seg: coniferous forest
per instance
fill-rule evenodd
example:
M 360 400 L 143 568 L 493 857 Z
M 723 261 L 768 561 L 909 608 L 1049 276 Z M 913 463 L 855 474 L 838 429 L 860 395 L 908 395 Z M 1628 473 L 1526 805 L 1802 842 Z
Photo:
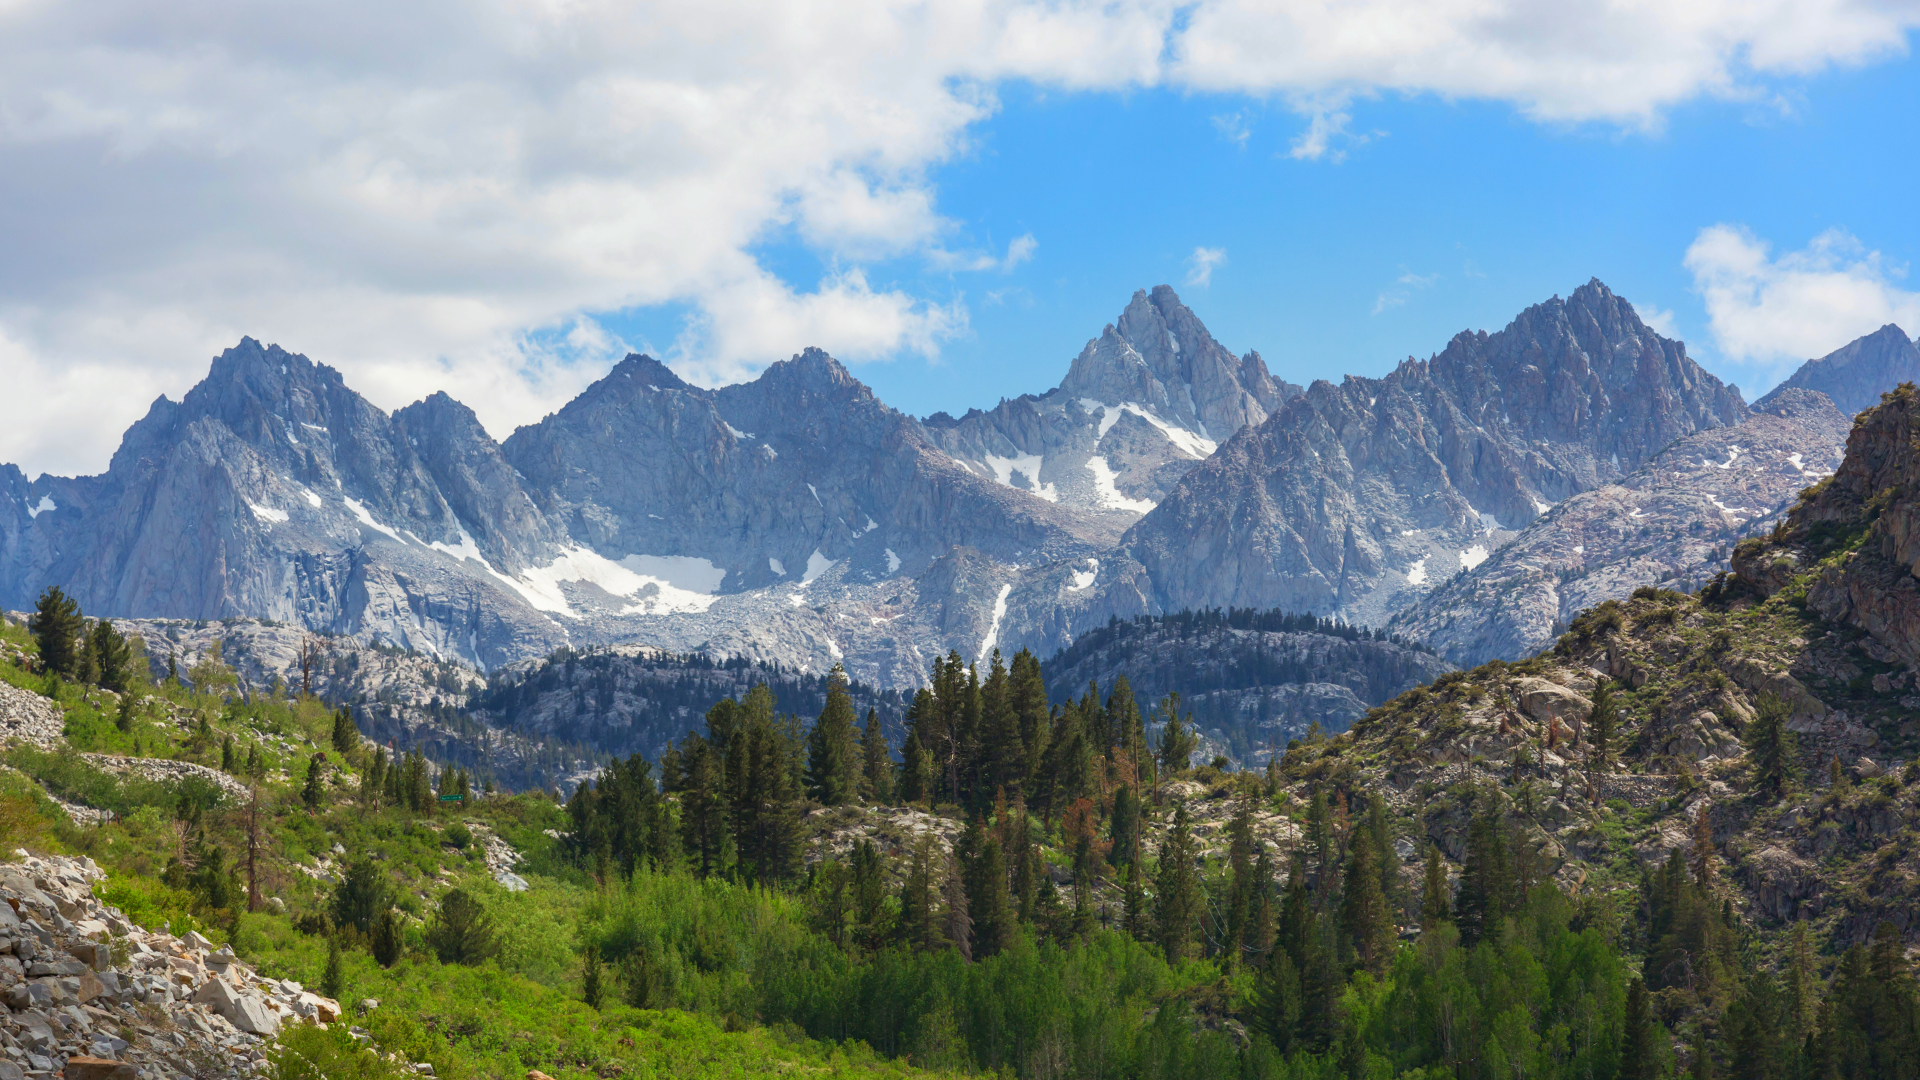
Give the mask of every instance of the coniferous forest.
M 1031 654 L 976 669 L 950 654 L 911 704 L 901 762 L 861 722 L 837 680 L 818 718 L 785 717 L 766 688 L 720 703 L 659 762 L 620 761 L 568 802 L 567 858 L 606 887 L 620 913 L 590 946 L 637 1003 L 738 1010 L 823 1040 L 854 1040 L 917 1063 L 1039 1077 L 1901 1077 L 1920 1069 L 1914 981 L 1899 931 L 1890 924 L 1823 964 L 1803 923 L 1772 951 L 1742 922 L 1717 878 L 1710 835 L 1638 877 L 1637 888 L 1569 895 L 1510 821 L 1509 795 L 1494 787 L 1463 792 L 1467 826 L 1457 876 L 1383 796 L 1334 784 L 1310 784 L 1303 799 L 1285 761 L 1251 774 L 1190 765 L 1194 737 L 1177 698 L 1138 703 L 1126 681 L 1050 707 Z M 888 840 L 863 838 L 808 858 L 809 823 L 864 804 L 920 806 L 928 828 Z M 713 930 L 726 908 L 769 893 L 795 897 L 804 925 L 728 937 Z M 690 911 L 659 904 L 664 889 L 703 897 Z

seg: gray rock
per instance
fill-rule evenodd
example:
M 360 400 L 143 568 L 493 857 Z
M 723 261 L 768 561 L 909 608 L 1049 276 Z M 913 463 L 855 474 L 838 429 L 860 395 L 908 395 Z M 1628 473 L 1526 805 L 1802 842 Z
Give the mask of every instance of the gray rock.
M 1528 526 L 1481 565 L 1432 591 L 1388 624 L 1396 633 L 1427 643 L 1463 668 L 1496 658 L 1521 659 L 1549 646 L 1579 611 L 1644 587 L 1695 588 L 1728 567 L 1729 554 L 1741 536 L 1767 529 L 1804 489 L 1832 472 L 1840 463 L 1850 423 L 1825 397 L 1806 389 L 1777 391 L 1737 426 L 1711 429 L 1679 440 L 1629 476 L 1570 498 Z
M 280 1021 L 277 1013 L 270 1009 L 259 995 L 236 989 L 222 979 L 214 978 L 207 981 L 194 996 L 194 1001 L 206 1005 L 242 1032 L 269 1037 L 278 1033 Z
M 1824 394 L 1849 417 L 1879 402 L 1882 394 L 1904 382 L 1920 380 L 1920 350 L 1898 325 L 1888 324 L 1821 358 L 1808 361 L 1755 405 L 1762 409 L 1777 396 L 1792 390 L 1809 390 Z

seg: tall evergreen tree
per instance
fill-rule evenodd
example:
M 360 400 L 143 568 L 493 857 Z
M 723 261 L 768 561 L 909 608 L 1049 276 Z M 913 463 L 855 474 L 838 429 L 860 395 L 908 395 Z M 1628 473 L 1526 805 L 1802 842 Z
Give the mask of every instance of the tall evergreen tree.
M 344 758 L 357 748 L 360 740 L 360 733 L 353 719 L 350 707 L 342 705 L 333 715 L 331 736 L 332 748 Z
M 988 958 L 1009 947 L 1016 939 L 1016 914 L 1008 888 L 1005 855 L 999 840 L 975 818 L 963 836 L 961 847 L 965 861 L 963 869 L 968 911 L 973 931 L 973 957 L 980 959 Z
M 40 595 L 34 612 L 29 619 L 29 629 L 37 644 L 41 663 L 46 670 L 68 679 L 79 679 L 85 665 L 85 625 L 78 604 L 57 587 L 49 586 Z
M 902 881 L 899 899 L 895 938 L 906 948 L 927 952 L 934 951 L 944 940 L 939 921 L 938 901 L 941 882 L 935 878 L 935 857 L 930 836 L 923 834 L 915 846 L 908 870 Z
M 1195 861 L 1197 852 L 1186 807 L 1182 804 L 1176 807 L 1174 823 L 1160 852 L 1156 883 L 1155 913 L 1156 935 L 1169 964 L 1178 964 L 1190 954 L 1195 923 L 1201 906 Z
M 1137 859 L 1141 827 L 1141 806 L 1130 785 L 1123 785 L 1115 792 L 1109 821 L 1110 848 L 1107 860 L 1116 866 L 1123 866 Z
M 1586 727 L 1590 745 L 1590 754 L 1597 769 L 1607 770 L 1613 749 L 1614 735 L 1618 725 L 1618 711 L 1610 680 L 1602 678 L 1596 682 Z
M 1641 980 L 1635 978 L 1629 983 L 1620 1055 L 1619 1080 L 1655 1080 L 1657 1064 L 1654 1046 L 1654 1021 L 1652 1016 L 1648 991 Z
M 1506 835 L 1497 793 L 1489 792 L 1482 796 L 1483 805 L 1470 822 L 1466 855 L 1459 888 L 1454 903 L 1454 917 L 1465 942 L 1472 943 L 1494 930 L 1515 905 Z
M 318 809 L 325 800 L 325 790 L 323 785 L 324 773 L 324 755 L 316 753 L 310 758 L 301 794 L 302 802 L 310 809 Z
M 854 936 L 857 944 L 868 950 L 878 950 L 884 943 L 889 929 L 885 899 L 884 865 L 878 846 L 870 839 L 862 839 L 854 848 L 852 858 Z
M 854 732 L 857 716 L 847 689 L 847 678 L 843 668 L 837 662 L 830 673 L 825 705 L 808 738 L 807 787 L 809 796 L 827 806 L 843 805 L 857 799 L 859 789 L 859 758 L 856 751 Z
M 1451 893 L 1444 863 L 1437 846 L 1430 841 L 1425 861 L 1421 907 L 1421 924 L 1423 932 L 1430 932 L 1442 922 L 1450 922 L 1452 918 Z
M 944 927 L 947 938 L 963 960 L 971 962 L 973 955 L 974 924 L 970 914 L 967 894 L 958 859 L 950 857 L 945 860 L 945 882 L 942 890 Z
M 1760 695 L 1753 720 L 1749 722 L 1745 734 L 1756 790 L 1765 797 L 1776 800 L 1784 794 L 1789 784 L 1795 779 L 1794 737 L 1785 727 L 1791 710 L 1786 701 L 1777 695 L 1769 692 Z
M 134 675 L 135 657 L 129 641 L 105 618 L 95 622 L 87 637 L 86 646 L 92 679 L 104 688 L 123 694 L 127 693 Z M 141 658 L 141 670 L 144 671 L 144 658 Z
M 894 770 L 883 727 L 875 709 L 870 708 L 862 733 L 862 796 L 867 802 L 878 805 L 891 805 L 894 797 Z
M 1040 661 L 1029 650 L 1023 649 L 1011 661 L 1007 695 L 1008 705 L 1019 732 L 1022 748 L 1026 756 L 1021 784 L 1016 790 L 1031 798 L 1033 777 L 1040 769 L 1046 750 L 1050 727 L 1049 703 Z
M 1350 847 L 1341 905 L 1341 923 L 1358 967 L 1379 976 L 1384 973 L 1390 959 L 1395 935 L 1378 874 L 1378 861 L 1374 851 L 1371 829 L 1356 829 Z
M 723 763 L 712 743 L 697 733 L 690 733 L 683 742 L 681 750 L 682 790 L 680 794 L 681 833 L 686 852 L 697 875 L 703 879 L 726 871 L 729 842 L 728 804 Z

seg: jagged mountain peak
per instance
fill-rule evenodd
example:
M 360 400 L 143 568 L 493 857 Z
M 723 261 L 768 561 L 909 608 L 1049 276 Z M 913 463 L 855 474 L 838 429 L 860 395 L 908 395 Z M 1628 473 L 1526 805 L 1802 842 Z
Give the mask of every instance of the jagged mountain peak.
M 1883 391 L 1901 383 L 1920 379 L 1920 350 L 1899 326 L 1890 323 L 1845 345 L 1824 357 L 1807 361 L 1787 379 L 1761 400 L 1765 402 L 1789 389 L 1807 389 L 1826 393 L 1843 412 L 1853 414 L 1877 404 Z

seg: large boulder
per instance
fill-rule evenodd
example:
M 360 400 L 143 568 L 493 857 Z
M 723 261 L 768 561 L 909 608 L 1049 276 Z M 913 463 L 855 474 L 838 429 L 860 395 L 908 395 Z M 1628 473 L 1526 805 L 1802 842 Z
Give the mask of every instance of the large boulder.
M 1543 723 L 1556 720 L 1578 733 L 1591 711 L 1591 702 L 1585 697 L 1565 687 L 1541 678 L 1523 678 L 1515 686 L 1521 708 L 1530 716 Z
M 66 1060 L 64 1075 L 67 1080 L 137 1080 L 139 1069 L 131 1063 L 82 1055 L 74 1055 Z
M 234 988 L 223 979 L 213 978 L 208 980 L 194 996 L 193 1001 L 207 1005 L 240 1031 L 270 1038 L 279 1032 L 280 1018 L 261 996 Z

